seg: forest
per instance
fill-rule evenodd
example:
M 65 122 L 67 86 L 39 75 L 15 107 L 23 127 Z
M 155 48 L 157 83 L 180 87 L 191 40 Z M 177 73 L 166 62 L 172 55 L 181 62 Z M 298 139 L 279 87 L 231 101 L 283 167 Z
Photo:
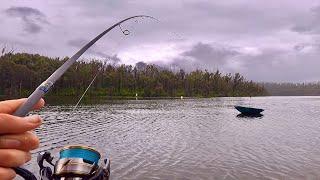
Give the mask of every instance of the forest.
M 277 96 L 319 96 L 320 94 L 320 83 L 318 82 L 312 82 L 308 83 L 261 83 L 262 86 L 267 90 L 270 95 Z
M 183 70 L 174 71 L 156 65 L 140 62 L 135 65 L 114 64 L 97 60 L 80 60 L 73 65 L 55 84 L 48 96 L 80 96 L 85 90 L 96 75 L 97 76 L 86 96 L 132 97 L 137 93 L 139 97 L 178 97 L 182 96 L 189 97 L 211 97 L 234 96 L 259 96 L 268 95 L 267 91 L 264 89 L 263 85 L 247 80 L 239 73 L 231 74 L 223 74 L 219 71 L 213 72 L 209 72 L 205 70 L 196 70 L 192 72 L 186 72 Z M 0 56 L 0 95 L 8 97 L 23 97 L 27 96 L 69 58 L 52 58 L 36 54 L 18 53 L 5 53 Z

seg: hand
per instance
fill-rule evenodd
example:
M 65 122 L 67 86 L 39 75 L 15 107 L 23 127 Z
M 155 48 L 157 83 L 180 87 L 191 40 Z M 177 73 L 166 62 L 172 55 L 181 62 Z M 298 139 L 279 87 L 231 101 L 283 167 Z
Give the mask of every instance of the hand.
M 4 101 L 0 102 L 0 174 L 1 180 L 9 180 L 13 179 L 16 175 L 14 171 L 10 167 L 18 167 L 31 160 L 31 156 L 30 151 L 36 149 L 39 145 L 39 140 L 37 136 L 30 131 L 40 126 L 42 122 L 40 116 L 36 115 L 29 116 L 25 117 L 18 117 L 12 115 L 20 105 L 22 105 L 27 99 L 19 99 L 17 100 L 12 100 Z M 35 105 L 34 109 L 38 109 L 44 106 L 44 100 L 42 99 Z

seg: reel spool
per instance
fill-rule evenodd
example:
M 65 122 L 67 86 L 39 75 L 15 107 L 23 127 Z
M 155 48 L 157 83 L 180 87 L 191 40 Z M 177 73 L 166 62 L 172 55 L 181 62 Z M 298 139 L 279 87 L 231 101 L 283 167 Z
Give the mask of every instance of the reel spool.
M 42 180 L 108 180 L 110 175 L 110 160 L 106 158 L 102 163 L 99 163 L 101 156 L 99 152 L 92 148 L 87 146 L 81 146 L 66 146 L 60 150 L 60 156 L 58 160 L 54 163 L 52 162 L 53 158 L 49 152 L 43 152 L 38 155 L 38 164 L 40 168 L 39 174 L 40 174 Z M 46 162 L 53 166 L 53 171 L 51 170 L 52 168 L 44 165 L 44 162 Z
M 82 177 L 86 177 L 93 174 L 97 171 L 99 167 L 98 164 L 101 157 L 100 153 L 94 149 L 87 146 L 68 146 L 60 150 L 60 158 L 56 163 L 54 169 L 54 175 L 57 177 L 66 177 L 70 176 L 76 177 L 74 176 Z
M 109 180 L 110 174 L 110 161 L 108 158 L 104 159 L 102 163 L 98 164 L 101 157 L 100 153 L 94 149 L 87 146 L 68 146 L 63 148 L 60 152 L 60 158 L 55 163 L 53 162 L 54 158 L 50 152 L 43 152 L 39 153 L 37 159 L 37 163 L 40 169 L 39 172 L 40 180 Z M 22 168 L 15 168 L 15 172 L 21 177 L 26 180 L 37 180 L 36 176 L 32 173 L 26 169 Z M 51 171 L 53 167 L 54 171 Z

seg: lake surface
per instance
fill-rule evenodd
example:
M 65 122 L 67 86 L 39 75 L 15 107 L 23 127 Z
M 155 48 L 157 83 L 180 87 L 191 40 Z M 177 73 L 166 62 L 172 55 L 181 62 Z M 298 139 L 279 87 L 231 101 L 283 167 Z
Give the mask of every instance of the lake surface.
M 39 112 L 44 119 L 44 125 L 35 131 L 41 138 L 41 147 L 32 154 L 35 158 L 39 151 L 50 150 L 56 157 L 61 146 L 72 144 L 84 144 L 97 148 L 103 155 L 111 158 L 111 179 L 266 179 L 320 179 L 320 97 L 257 97 L 255 98 L 222 98 L 171 100 L 130 100 L 110 101 L 100 104 L 80 107 L 72 113 L 72 106 L 48 106 Z M 259 118 L 245 118 L 237 117 L 238 112 L 234 109 L 233 105 L 249 105 L 265 109 L 264 116 Z M 34 158 L 26 167 L 35 173 L 38 169 Z

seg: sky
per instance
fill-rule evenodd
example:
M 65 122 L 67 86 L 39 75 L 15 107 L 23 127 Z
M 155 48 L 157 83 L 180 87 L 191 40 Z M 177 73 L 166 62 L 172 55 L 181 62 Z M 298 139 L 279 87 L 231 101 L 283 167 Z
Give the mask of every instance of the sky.
M 1 0 L 0 5 L 0 49 L 5 46 L 8 51 L 34 53 L 54 57 L 70 57 L 87 42 L 113 24 L 127 17 L 141 14 L 156 17 L 159 21 L 146 18 L 137 19 L 123 24 L 109 33 L 84 54 L 82 58 L 116 62 L 122 64 L 134 64 L 141 61 L 177 69 L 182 68 L 188 71 L 200 69 L 212 72 L 218 69 L 224 73 L 240 73 L 250 80 L 261 82 L 309 82 L 320 81 L 320 0 L 267 0 L 228 0 L 224 1 L 202 0 L 92 0 L 57 0 L 53 1 L 33 0 Z M 127 36 L 122 33 L 125 29 L 131 32 Z

